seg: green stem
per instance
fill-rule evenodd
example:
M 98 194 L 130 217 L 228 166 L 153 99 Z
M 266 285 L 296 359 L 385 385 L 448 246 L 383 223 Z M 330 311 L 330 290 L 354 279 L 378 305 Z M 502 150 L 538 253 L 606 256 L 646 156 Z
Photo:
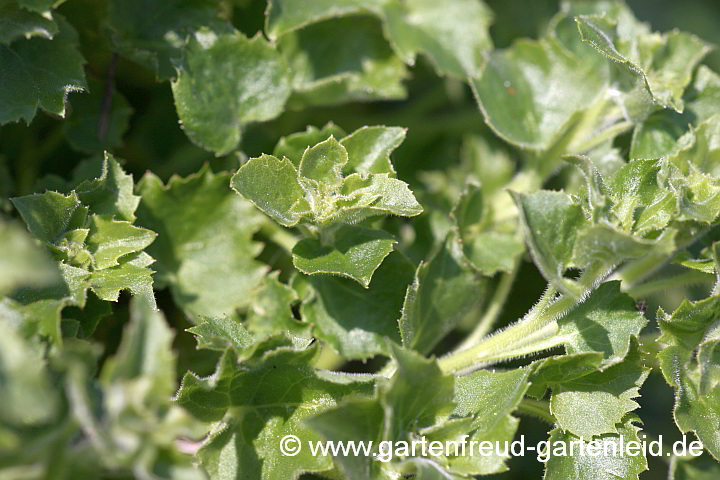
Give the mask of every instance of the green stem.
M 298 240 L 290 231 L 273 223 L 267 222 L 261 227 L 260 233 L 276 244 L 281 247 L 289 253 L 290 253 Z
M 554 287 L 550 286 L 540 300 L 524 318 L 504 330 L 490 336 L 471 347 L 461 351 L 454 352 L 438 360 L 441 370 L 453 372 L 461 371 L 546 350 L 558 345 L 557 339 L 553 338 L 557 332 L 558 327 L 556 321 L 572 309 L 594 287 L 595 283 L 604 278 L 610 267 L 603 264 L 597 264 L 589 267 L 577 281 L 578 288 L 583 290 L 583 294 L 576 297 L 564 295 L 555 300 L 556 291 Z
M 716 280 L 714 275 L 695 270 L 689 270 L 689 271 L 667 278 L 651 281 L 625 289 L 627 294 L 635 298 L 642 298 L 672 288 L 685 286 L 709 282 L 713 282 Z
M 534 416 L 552 425 L 556 425 L 556 420 L 550 411 L 549 402 L 542 400 L 536 400 L 528 398 L 524 398 L 518 406 L 517 410 L 522 413 Z
M 628 263 L 611 277 L 612 280 L 620 280 L 625 288 L 628 289 L 638 282 L 645 278 L 664 265 L 669 260 L 670 256 L 664 255 L 650 255 Z
M 642 356 L 644 366 L 652 368 L 652 372 L 661 372 L 658 356 L 659 352 L 664 348 L 658 341 L 661 334 L 657 331 L 652 333 L 641 335 L 638 340 L 640 345 L 640 352 Z
M 509 358 L 506 353 L 510 350 L 514 350 L 552 334 L 554 332 L 547 332 L 547 327 L 551 325 L 555 318 L 556 313 L 572 306 L 575 302 L 567 297 L 562 297 L 551 305 L 556 292 L 554 288 L 550 287 L 531 311 L 522 319 L 504 330 L 492 335 L 464 350 L 454 352 L 438 360 L 441 370 L 455 372 L 474 366 L 479 366 Z
M 691 240 L 682 245 L 677 246 L 675 251 L 666 255 L 651 255 L 629 262 L 611 276 L 609 280 L 621 280 L 625 291 L 631 288 L 642 279 L 646 278 L 663 266 L 674 256 L 676 252 L 688 247 L 698 242 L 707 234 L 717 227 L 703 229 L 693 236 Z
M 470 334 L 454 351 L 464 350 L 477 343 L 487 335 L 500 314 L 510 292 L 520 266 L 516 264 L 511 273 L 503 274 L 500 280 L 488 307 L 479 323 Z
M 633 128 L 635 124 L 633 122 L 623 121 L 624 122 L 619 122 L 602 131 L 598 134 L 576 145 L 571 145 L 569 150 L 573 152 L 585 153 L 607 141 Z

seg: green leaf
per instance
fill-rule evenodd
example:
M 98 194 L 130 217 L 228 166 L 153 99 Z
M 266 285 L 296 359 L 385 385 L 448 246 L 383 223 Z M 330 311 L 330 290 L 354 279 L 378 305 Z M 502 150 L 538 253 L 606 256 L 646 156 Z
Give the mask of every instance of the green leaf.
M 455 384 L 454 401 L 456 405 L 451 417 L 469 418 L 471 422 L 462 433 L 470 433 L 469 441 L 489 441 L 503 445 L 505 441 L 511 442 L 519 424 L 519 420 L 511 415 L 521 401 L 529 385 L 528 376 L 531 370 L 524 368 L 502 372 L 480 370 L 470 375 L 457 378 Z M 486 475 L 508 470 L 505 464 L 510 455 L 481 455 L 477 452 L 468 452 L 464 455 L 458 455 L 448 459 L 448 467 L 451 472 L 463 475 Z
M 75 358 L 63 359 L 68 371 L 65 382 L 75 421 L 83 432 L 93 432 L 92 450 L 86 453 L 85 462 L 94 462 L 93 457 L 98 459 L 96 469 L 103 470 L 111 467 L 116 471 L 133 471 L 137 475 L 146 476 L 169 468 L 168 476 L 180 476 L 192 479 L 202 478 L 192 466 L 190 459 L 181 455 L 178 446 L 181 438 L 195 437 L 202 434 L 201 426 L 193 421 L 183 410 L 169 402 L 176 387 L 176 354 L 171 350 L 174 334 L 148 298 L 136 297 L 130 305 L 130 319 L 116 353 L 104 362 L 97 381 L 91 381 L 96 359 L 84 360 L 84 366 Z M 83 344 L 73 343 L 71 352 L 77 356 L 89 357 L 92 352 L 83 352 L 80 348 Z
M 386 29 L 391 43 L 398 54 L 407 64 L 414 65 L 417 53 L 426 54 L 440 74 L 445 74 L 463 79 L 478 76 L 485 61 L 485 53 L 492 48 L 492 41 L 489 34 L 489 28 L 493 18 L 492 12 L 479 0 L 461 0 L 446 4 L 440 4 L 431 0 L 411 0 L 406 2 L 388 1 L 385 6 Z
M 385 432 L 388 439 L 392 441 L 409 440 L 409 431 L 432 426 L 440 419 L 448 415 L 454 408 L 454 386 L 455 378 L 442 372 L 435 359 L 428 359 L 417 353 L 392 344 L 392 354 L 395 361 L 396 370 L 389 383 L 380 396 L 382 404 L 390 409 L 386 414 Z M 421 389 L 426 392 L 422 402 L 418 402 L 417 392 Z
M 348 102 L 387 99 L 404 99 L 408 94 L 402 82 L 409 77 L 405 63 L 395 55 L 385 39 L 379 22 L 375 18 L 355 16 L 320 22 L 283 36 L 278 40 L 278 49 L 287 59 L 293 92 L 287 105 L 294 108 L 307 106 L 335 104 Z
M 347 135 L 341 128 L 331 122 L 319 129 L 313 126 L 308 126 L 305 131 L 296 133 L 280 138 L 273 151 L 273 155 L 281 160 L 284 156 L 291 161 L 295 168 L 299 167 L 302 156 L 307 148 L 311 147 L 326 140 L 332 136 L 336 138 L 342 138 Z
M 59 4 L 58 0 L 17 0 L 18 4 L 25 9 L 39 13 L 46 13 L 54 6 L 60 5 Z
M 373 442 L 373 450 L 376 450 L 383 438 L 384 409 L 376 399 L 369 400 L 359 400 L 346 403 L 309 418 L 306 422 L 312 429 L 320 434 L 327 440 L 336 442 Z M 363 455 L 338 455 L 333 458 L 346 477 L 361 480 L 374 480 L 378 478 L 382 478 L 381 465 L 371 457 Z
M 84 227 L 88 211 L 86 207 L 82 206 L 77 196 L 74 192 L 67 196 L 52 191 L 48 191 L 43 194 L 30 195 L 11 199 L 13 206 L 16 208 L 27 225 L 31 234 L 38 239 L 50 245 L 56 245 L 60 243 L 66 234 L 72 230 Z
M 310 207 L 304 197 L 304 191 L 298 181 L 298 173 L 294 165 L 287 159 L 280 160 L 270 155 L 249 159 L 232 178 L 231 184 L 234 189 L 283 226 L 292 226 L 297 224 L 303 216 L 309 213 Z
M 150 377 L 153 381 L 150 387 L 145 400 L 164 404 L 175 389 L 175 355 L 171 349 L 174 333 L 165 322 L 163 316 L 157 310 L 149 299 L 138 296 L 133 301 L 131 305 L 131 320 L 124 333 L 122 341 L 116 354 L 104 364 L 100 377 L 100 381 L 109 385 L 121 381 L 130 381 Z
M 720 134 L 720 117 L 713 116 L 699 124 L 677 140 L 675 151 L 669 157 L 669 161 L 676 166 L 685 174 L 696 169 L 704 173 L 716 176 L 720 173 L 720 164 L 716 145 Z
M 640 443 L 638 432 L 639 428 L 634 425 L 635 417 L 629 416 L 618 428 L 618 434 L 611 434 L 600 437 L 600 442 L 606 442 L 609 455 L 603 455 L 603 443 L 600 444 L 600 455 L 591 455 L 587 449 L 588 439 L 580 439 L 570 433 L 563 433 L 559 427 L 550 432 L 549 443 L 550 452 L 543 454 L 543 458 L 549 458 L 546 464 L 544 480 L 564 480 L 571 478 L 578 480 L 638 480 L 638 475 L 647 469 L 647 461 L 644 454 L 640 448 L 637 455 L 632 456 L 622 451 L 620 439 L 622 435 L 624 446 L 632 441 Z M 584 443 L 586 455 L 579 455 L 580 446 L 578 442 Z M 575 455 L 569 455 L 571 442 L 575 442 Z
M 303 472 L 321 472 L 329 470 L 333 465 L 330 457 L 312 456 L 308 448 L 304 448 L 294 457 L 282 456 L 278 447 L 278 441 L 288 434 L 298 435 L 302 442 L 322 440 L 318 434 L 309 429 L 305 423 L 308 418 L 332 408 L 348 398 L 368 398 L 372 391 L 372 385 L 367 378 L 313 370 L 307 365 L 308 353 L 278 352 L 251 366 L 236 368 L 223 367 L 213 378 L 205 381 L 196 378 L 191 373 L 187 374 L 176 398 L 179 405 L 192 405 L 191 412 L 200 418 L 222 418 L 223 412 L 228 411 L 220 428 L 213 431 L 197 454 L 204 468 L 213 479 L 236 478 L 241 474 L 260 479 L 294 478 Z
M 682 432 L 694 431 L 705 447 L 715 459 L 720 459 L 720 434 L 716 426 L 720 418 L 720 376 L 717 371 L 719 344 L 717 323 L 720 313 L 720 298 L 714 296 L 694 303 L 684 300 L 671 316 L 658 309 L 657 318 L 662 334 L 658 341 L 666 347 L 657 355 L 661 370 L 667 382 L 675 388 L 676 398 L 674 412 L 675 421 Z
M 154 261 L 152 257 L 144 252 L 130 254 L 118 260 L 119 265 L 101 270 L 96 270 L 92 272 L 89 285 L 97 296 L 103 300 L 117 302 L 121 291 L 128 290 L 134 295 L 146 297 L 154 304 L 153 283 L 152 275 L 154 272 L 148 268 Z
M 135 220 L 135 213 L 141 198 L 133 193 L 134 184 L 132 175 L 125 173 L 116 159 L 110 153 L 105 153 L 100 174 L 96 179 L 94 175 L 89 179 L 77 185 L 76 191 L 79 199 L 91 208 L 93 213 L 104 215 L 114 215 L 119 219 L 131 222 Z
M 514 232 L 498 231 L 491 223 L 489 208 L 486 204 L 485 196 L 480 186 L 470 183 L 454 207 L 451 213 L 459 230 L 463 245 L 463 251 L 475 269 L 490 277 L 499 271 L 510 272 L 515 268 L 519 258 L 524 252 L 524 245 Z
M 223 351 L 230 347 L 234 348 L 241 351 L 251 346 L 255 342 L 250 334 L 242 325 L 232 318 L 226 317 L 224 318 L 204 318 L 203 322 L 187 330 L 194 335 L 198 343 L 197 349 L 209 349 Z
M 78 41 L 77 32 L 57 13 L 55 17 L 59 30 L 52 40 L 41 38 L 22 39 L 7 45 L 0 44 L 0 83 L 3 87 L 0 97 L 0 124 L 24 120 L 27 124 L 34 118 L 38 107 L 52 114 L 66 116 L 65 100 L 68 92 L 83 90 L 87 88 L 83 66 L 84 60 L 77 47 Z
M 265 276 L 261 285 L 254 293 L 253 300 L 244 325 L 253 336 L 258 339 L 265 339 L 277 334 L 282 334 L 293 338 L 300 337 L 304 338 L 308 337 L 309 326 L 296 320 L 290 307 L 298 301 L 298 295 L 294 289 L 282 283 L 278 279 L 279 272 L 273 272 Z
M 429 352 L 443 337 L 464 320 L 481 311 L 487 286 L 486 282 L 471 268 L 464 255 L 456 233 L 451 232 L 438 252 L 427 262 L 418 267 L 413 283 L 408 287 L 399 324 L 403 346 L 425 353 Z
M 96 269 L 101 270 L 118 265 L 118 259 L 128 254 L 141 251 L 155 240 L 156 233 L 146 229 L 136 227 L 126 221 L 118 221 L 106 216 L 92 215 L 90 223 L 90 230 L 87 240 L 88 249 L 93 255 Z
M 374 126 L 372 127 L 363 127 L 357 130 L 341 139 L 341 143 L 348 152 L 348 161 L 343 170 L 343 174 L 347 176 L 353 173 L 358 173 L 362 175 L 376 173 L 391 175 L 395 173 L 389 155 L 404 141 L 406 134 L 406 129 L 399 127 Z
M 337 213 L 329 216 L 328 220 L 318 216 L 315 220 L 329 222 L 340 222 L 354 224 L 372 216 L 383 215 L 415 216 L 420 214 L 423 210 L 406 183 L 392 177 L 388 174 L 371 174 L 366 178 L 357 173 L 346 177 L 341 188 L 341 192 L 348 200 L 341 198 L 331 199 L 339 209 Z
M 5 406 L 0 413 L 0 436 L 5 436 L 10 428 L 20 428 L 40 425 L 51 422 L 59 412 L 60 406 L 59 398 L 55 393 L 46 370 L 42 346 L 38 341 L 24 339 L 13 320 L 0 315 L 0 324 L 3 328 L 3 334 L 0 338 L 0 373 L 5 381 L 0 393 L 0 399 Z M 14 442 L 20 442 L 21 438 L 14 438 Z
M 387 464 L 395 454 L 384 452 L 380 449 L 380 441 L 389 441 L 396 445 L 402 442 L 409 443 L 423 429 L 434 425 L 436 421 L 446 418 L 453 408 L 453 376 L 443 374 L 434 359 L 428 359 L 392 344 L 391 348 L 397 365 L 397 370 L 390 380 L 379 383 L 375 399 L 354 399 L 309 419 L 308 424 L 327 439 L 337 441 L 373 441 L 370 451 L 375 455 L 335 455 L 335 462 L 348 477 L 361 479 L 392 478 L 396 468 L 401 471 L 408 472 L 402 464 Z M 428 393 L 422 402 L 417 402 L 417 388 L 427 389 Z M 336 428 L 330 421 L 342 418 L 343 429 Z M 415 455 L 422 455 L 419 450 Z M 424 463 L 429 461 L 421 458 Z
M 190 39 L 185 51 L 185 59 L 178 67 L 177 79 L 171 83 L 179 118 L 186 133 L 193 142 L 220 155 L 232 152 L 239 145 L 243 125 L 250 122 L 270 120 L 280 114 L 290 93 L 286 62 L 275 49 L 260 36 L 249 39 L 240 33 L 218 34 L 208 30 L 201 30 Z
M 302 28 L 310 24 L 324 20 L 349 15 L 353 15 L 367 11 L 374 11 L 382 6 L 385 0 L 350 0 L 342 2 L 335 0 L 320 0 L 312 2 L 305 2 L 301 0 L 271 0 L 266 15 L 266 21 L 265 30 L 270 39 L 274 40 L 289 32 Z
M 528 247 L 538 268 L 546 279 L 562 291 L 571 295 L 577 296 L 578 287 L 571 281 L 563 277 L 564 270 L 574 266 L 572 255 L 577 236 L 588 224 L 580 205 L 574 202 L 570 195 L 560 192 L 546 191 L 542 190 L 531 194 L 514 193 L 514 198 L 520 210 L 520 217 Z
M 614 20 L 605 16 L 581 16 L 576 19 L 582 39 L 610 59 L 618 64 L 624 75 L 638 78 L 628 95 L 642 98 L 624 100 L 631 117 L 643 119 L 654 109 L 656 105 L 682 112 L 684 107 L 682 95 L 686 86 L 690 83 L 693 70 L 706 54 L 712 50 L 711 46 L 693 35 L 677 31 L 673 31 L 664 35 L 645 33 L 640 29 L 628 32 L 623 20 Z M 647 94 L 641 94 L 636 91 L 643 88 L 647 89 Z
M 134 111 L 125 98 L 113 88 L 108 94 L 104 83 L 91 77 L 88 82 L 89 93 L 74 94 L 70 96 L 71 113 L 63 125 L 65 136 L 72 147 L 79 151 L 90 153 L 96 153 L 108 150 L 112 150 L 122 145 L 122 139 L 128 128 L 130 119 Z
M 405 291 L 414 278 L 414 266 L 399 253 L 391 253 L 380 266 L 373 276 L 372 281 L 366 290 L 353 281 L 332 276 L 322 275 L 309 277 L 307 281 L 313 287 L 313 295 L 304 301 L 301 307 L 301 314 L 304 321 L 313 325 L 313 335 L 332 347 L 345 358 L 364 360 L 376 354 L 390 355 L 387 339 L 400 343 L 397 321 L 402 308 Z
M 62 346 L 61 323 L 61 312 L 67 305 L 85 306 L 85 292 L 87 280 L 90 274 L 85 270 L 60 263 L 59 268 L 62 279 L 49 285 L 39 286 L 30 286 L 17 289 L 10 295 L 0 300 L 0 315 L 10 319 L 14 325 L 18 325 L 27 336 L 37 335 L 47 337 L 54 343 Z
M 476 76 L 484 62 L 484 53 L 493 46 L 488 31 L 492 18 L 492 13 L 482 2 L 475 0 L 462 0 L 440 7 L 436 3 L 426 0 L 413 0 L 405 2 L 394 0 L 354 0 L 340 3 L 334 0 L 322 0 L 311 5 L 295 0 L 272 0 L 266 22 L 266 32 L 271 39 L 279 38 L 295 30 L 308 28 L 308 25 L 333 18 L 362 14 L 373 14 L 383 21 L 385 34 L 397 55 L 407 64 L 414 65 L 417 54 L 427 55 L 439 73 L 464 79 L 468 76 Z
M 637 351 L 630 353 L 624 362 L 614 365 L 606 370 L 591 373 L 576 379 L 562 383 L 553 388 L 550 407 L 560 427 L 565 431 L 586 439 L 609 433 L 619 433 L 616 427 L 628 413 L 640 407 L 633 399 L 640 395 L 639 390 L 651 370 L 640 365 Z
M 298 174 L 302 177 L 309 179 L 327 186 L 336 188 L 340 186 L 343 180 L 341 172 L 343 168 L 348 162 L 348 154 L 346 149 L 332 136 L 327 140 L 307 149 L 304 153 L 298 167 Z
M 609 178 L 607 183 L 611 196 L 615 202 L 615 206 L 613 207 L 625 228 L 630 228 L 641 233 L 645 231 L 665 228 L 676 211 L 677 207 L 675 196 L 662 186 L 663 178 L 663 165 L 661 160 L 636 160 L 626 165 Z M 629 218 L 625 219 L 626 214 Z
M 588 299 L 557 321 L 559 328 L 554 340 L 564 344 L 568 354 L 591 352 L 603 352 L 605 366 L 620 362 L 628 354 L 631 336 L 637 336 L 642 329 L 647 323 L 647 319 L 637 309 L 633 299 L 620 291 L 620 281 L 607 281 L 596 288 Z
M 44 250 L 34 243 L 26 231 L 14 223 L 7 222 L 0 216 L 0 269 L 3 273 L 0 277 L 0 297 L 18 287 L 42 287 L 60 281 L 59 273 L 51 261 L 51 257 Z
M 311 238 L 304 239 L 297 243 L 292 250 L 293 263 L 297 269 L 304 273 L 311 275 L 320 273 L 338 275 L 355 280 L 368 289 L 373 274 L 393 248 L 396 241 L 392 235 L 384 231 L 357 226 L 343 225 L 334 232 L 333 244 L 329 245 L 324 245 L 318 240 Z
M 267 268 L 255 259 L 262 247 L 251 239 L 264 220 L 249 203 L 233 193 L 229 187 L 230 175 L 226 173 L 214 174 L 205 166 L 200 172 L 186 178 L 174 177 L 165 185 L 154 174 L 147 174 L 138 184 L 138 191 L 143 197 L 138 213 L 138 223 L 159 232 L 158 238 L 148 250 L 157 260 L 156 266 L 159 285 L 168 285 L 176 302 L 190 314 L 216 317 L 231 316 L 236 309 L 248 307 L 250 299 L 249 292 L 259 284 Z
M 597 261 L 602 262 L 607 265 L 615 264 L 628 259 L 635 259 L 653 255 L 668 255 L 675 251 L 675 232 L 670 228 L 655 240 L 646 240 L 629 234 L 606 224 L 599 224 L 587 228 L 579 233 L 576 238 L 572 256 L 572 264 L 584 266 Z
M 682 117 L 675 114 L 670 113 L 666 110 L 662 110 L 652 114 L 643 122 L 636 125 L 633 136 L 630 154 L 629 156 L 631 160 L 657 158 L 665 156 L 672 153 L 676 148 L 677 141 L 686 131 L 688 124 Z
M 12 4 L 8 4 L 0 7 L 0 44 L 9 44 L 19 39 L 36 37 L 48 39 L 52 39 L 54 35 L 58 33 L 59 29 L 57 23 L 51 19 L 37 13 L 28 11 Z
M 696 270 L 705 273 L 712 274 L 716 273 L 715 261 L 711 258 L 693 258 L 688 251 L 680 251 L 672 258 L 672 263 L 676 263 L 688 268 Z
M 470 82 L 478 102 L 488 124 L 498 136 L 517 146 L 537 150 L 547 150 L 565 132 L 577 113 L 593 104 L 608 82 L 608 69 L 599 66 L 597 61 L 583 52 L 582 57 L 568 51 L 554 39 L 535 41 L 520 39 L 515 42 L 510 49 L 492 51 L 481 75 Z
M 175 76 L 175 63 L 181 60 L 184 48 L 188 42 L 188 37 L 203 27 L 209 27 L 218 32 L 228 31 L 232 28 L 220 19 L 220 2 L 213 0 L 181 0 L 168 3 L 162 0 L 152 0 L 139 3 L 130 3 L 119 0 L 110 0 L 108 11 L 108 18 L 114 46 L 125 56 L 153 71 L 158 79 L 165 80 Z
M 557 355 L 538 360 L 532 363 L 533 370 L 530 377 L 531 385 L 526 394 L 537 399 L 542 399 L 550 386 L 574 380 L 601 369 L 604 362 L 604 355 L 600 352 L 588 352 L 572 354 Z

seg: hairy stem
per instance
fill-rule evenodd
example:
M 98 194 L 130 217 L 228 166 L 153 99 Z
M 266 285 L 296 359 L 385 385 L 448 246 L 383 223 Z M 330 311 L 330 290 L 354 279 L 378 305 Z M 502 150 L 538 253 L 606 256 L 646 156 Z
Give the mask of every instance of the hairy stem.
M 522 413 L 534 416 L 552 425 L 556 424 L 556 420 L 550 411 L 549 401 L 536 400 L 528 398 L 524 398 L 520 403 L 517 410 Z
M 551 285 L 538 302 L 524 318 L 505 329 L 464 350 L 454 352 L 438 360 L 440 367 L 446 371 L 458 372 L 513 358 L 538 352 L 557 346 L 557 342 L 551 338 L 557 333 L 557 320 L 565 315 L 583 299 L 585 295 L 577 297 L 563 295 L 556 299 L 557 290 Z M 597 264 L 588 268 L 578 280 L 578 285 L 587 294 L 593 289 L 596 283 L 604 278 L 611 267 L 603 264 Z
M 503 308 L 509 294 L 520 266 L 516 264 L 511 273 L 503 274 L 488 307 L 480 321 L 470 334 L 455 350 L 458 351 L 464 350 L 477 343 L 489 333 Z
M 663 278 L 627 288 L 625 292 L 632 297 L 639 298 L 645 297 L 668 289 L 703 283 L 710 283 L 716 280 L 714 275 L 695 270 L 688 271 L 668 278 Z
M 259 232 L 274 243 L 278 245 L 289 253 L 290 253 L 298 240 L 288 229 L 279 226 L 273 223 L 265 222 Z

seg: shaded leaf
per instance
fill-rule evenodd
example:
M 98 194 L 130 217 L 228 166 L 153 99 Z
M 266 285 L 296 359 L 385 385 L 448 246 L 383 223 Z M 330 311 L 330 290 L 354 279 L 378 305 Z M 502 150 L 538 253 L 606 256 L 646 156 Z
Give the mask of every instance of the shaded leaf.
M 138 191 L 142 196 L 138 223 L 159 232 L 158 238 L 148 251 L 157 258 L 158 285 L 168 285 L 176 302 L 190 314 L 216 317 L 231 316 L 236 309 L 248 306 L 250 299 L 249 292 L 259 284 L 267 268 L 254 259 L 260 253 L 261 245 L 252 241 L 252 236 L 263 222 L 263 217 L 247 202 L 233 193 L 229 187 L 230 175 L 226 173 L 214 174 L 205 166 L 200 172 L 187 178 L 173 177 L 165 186 L 156 175 L 148 173 L 138 184 Z
M 399 324 L 403 346 L 425 353 L 429 352 L 440 340 L 458 324 L 472 315 L 477 315 L 481 310 L 487 285 L 467 263 L 456 233 L 451 232 L 438 252 L 427 262 L 418 267 L 413 284 L 408 287 Z
M 57 13 L 55 17 L 59 30 L 52 40 L 38 37 L 16 41 L 9 45 L 0 45 L 0 82 L 3 86 L 0 96 L 0 124 L 24 120 L 27 124 L 34 118 L 38 107 L 54 115 L 66 116 L 65 100 L 68 92 L 85 90 L 87 86 L 83 67 L 84 60 L 78 49 L 77 32 Z
M 399 253 L 391 253 L 375 272 L 367 290 L 351 280 L 324 275 L 308 277 L 307 281 L 312 285 L 314 293 L 309 299 L 303 302 L 301 313 L 304 321 L 313 325 L 313 334 L 331 346 L 345 358 L 354 359 L 365 359 L 377 354 L 390 354 L 387 339 L 400 343 L 397 320 L 400 316 L 406 289 L 413 279 L 414 266 Z

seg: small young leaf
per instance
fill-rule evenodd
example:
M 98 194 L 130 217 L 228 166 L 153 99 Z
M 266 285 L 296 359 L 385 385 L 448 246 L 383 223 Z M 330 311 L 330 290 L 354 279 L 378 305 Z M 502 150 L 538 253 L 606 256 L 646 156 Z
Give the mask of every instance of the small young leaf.
M 135 221 L 135 213 L 141 197 L 133 194 L 133 179 L 132 175 L 125 173 L 113 155 L 105 153 L 100 174 L 97 178 L 84 181 L 77 186 L 76 191 L 78 196 L 82 203 L 89 206 L 94 213 L 104 215 L 115 215 L 117 219 L 131 222 Z
M 282 225 L 287 227 L 296 225 L 309 211 L 310 207 L 304 197 L 304 191 L 297 180 L 298 173 L 294 165 L 288 159 L 279 160 L 271 155 L 264 155 L 260 157 L 251 159 L 239 169 L 237 173 L 232 177 L 231 184 L 233 189 L 251 201 L 260 209 Z
M 347 151 L 333 136 L 328 139 L 306 150 L 303 155 L 298 168 L 298 174 L 303 177 L 334 188 L 339 187 L 343 180 L 341 172 L 343 168 L 348 162 L 348 155 Z
M 344 175 L 349 175 L 353 173 L 359 173 L 363 175 L 375 173 L 395 174 L 390 158 L 390 154 L 405 140 L 406 130 L 398 127 L 373 126 L 375 127 L 364 127 L 341 139 L 341 143 L 348 152 L 348 161 L 343 170 Z
M 114 220 L 106 216 L 92 215 L 90 225 L 90 230 L 87 240 L 88 249 L 93 255 L 96 269 L 99 270 L 118 265 L 118 259 L 126 255 L 143 250 L 154 241 L 156 236 L 155 232 L 133 226 L 130 222 Z
M 226 317 L 224 318 L 204 318 L 203 322 L 187 330 L 194 335 L 198 343 L 197 348 L 224 351 L 229 347 L 234 348 L 241 351 L 251 346 L 254 342 L 253 338 L 246 329 L 233 318 Z
M 299 167 L 302 156 L 307 148 L 311 147 L 328 139 L 332 136 L 336 138 L 343 138 L 347 134 L 339 127 L 331 122 L 319 129 L 313 126 L 308 126 L 305 131 L 292 134 L 281 138 L 276 145 L 272 155 L 280 159 L 284 157 L 290 160 L 296 169 Z

